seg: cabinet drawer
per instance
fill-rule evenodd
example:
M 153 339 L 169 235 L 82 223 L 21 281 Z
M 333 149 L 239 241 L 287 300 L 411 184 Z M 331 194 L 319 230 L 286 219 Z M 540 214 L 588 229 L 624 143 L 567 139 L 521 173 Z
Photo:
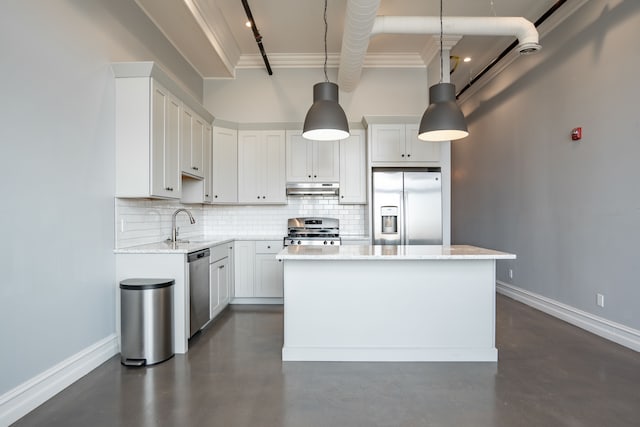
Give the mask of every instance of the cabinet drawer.
M 211 252 L 210 257 L 210 262 L 213 263 L 219 260 L 229 256 L 229 254 L 228 249 L 230 245 L 229 243 L 224 243 L 226 244 L 220 244 L 215 246 L 210 249 Z
M 274 254 L 280 252 L 283 247 L 283 240 L 270 240 L 268 241 L 256 241 L 256 253 L 265 253 L 269 254 L 273 253 Z

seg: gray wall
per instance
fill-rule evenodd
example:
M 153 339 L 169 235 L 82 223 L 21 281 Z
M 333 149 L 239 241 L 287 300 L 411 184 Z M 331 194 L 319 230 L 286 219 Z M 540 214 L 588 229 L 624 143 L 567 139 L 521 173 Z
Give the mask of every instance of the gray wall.
M 522 58 L 462 106 L 469 118 L 470 138 L 453 144 L 453 242 L 478 245 L 517 253 L 518 260 L 499 263 L 498 279 L 516 286 L 633 328 L 640 329 L 640 291 L 637 268 L 638 243 L 640 239 L 640 157 L 638 101 L 640 97 L 638 39 L 640 35 L 640 1 L 591 1 L 542 41 L 543 49 L 539 55 Z M 570 141 L 570 130 L 578 125 L 583 127 L 584 139 L 579 143 Z M 605 294 L 605 308 L 596 307 L 596 293 Z M 514 278 L 508 279 L 508 268 L 513 268 Z
M 87 347 L 114 333 L 115 266 L 112 251 L 114 244 L 114 80 L 109 64 L 116 61 L 155 60 L 182 80 L 182 84 L 201 99 L 203 82 L 131 0 L 10 0 L 3 2 L 0 15 L 1 93 L 0 159 L 2 203 L 0 207 L 1 240 L 0 249 L 0 395 Z

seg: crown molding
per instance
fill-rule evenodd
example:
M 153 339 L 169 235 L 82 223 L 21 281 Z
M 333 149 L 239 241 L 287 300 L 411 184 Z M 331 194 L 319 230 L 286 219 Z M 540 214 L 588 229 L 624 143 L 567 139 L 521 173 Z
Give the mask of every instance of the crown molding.
M 363 67 L 368 68 L 425 68 L 426 66 L 422 56 L 417 53 L 368 53 L 365 58 Z M 324 54 L 269 54 L 268 57 L 272 68 L 322 68 L 324 65 Z M 264 62 L 260 54 L 241 55 L 236 67 L 238 69 L 264 68 Z M 327 55 L 327 67 L 332 68 L 339 68 L 340 55 L 336 53 L 332 53 Z

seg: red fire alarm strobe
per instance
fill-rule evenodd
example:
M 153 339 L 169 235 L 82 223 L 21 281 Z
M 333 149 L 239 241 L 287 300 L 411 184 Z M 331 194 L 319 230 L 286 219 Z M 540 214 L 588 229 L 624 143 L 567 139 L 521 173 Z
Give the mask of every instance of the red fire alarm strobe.
M 581 140 L 582 136 L 582 129 L 581 127 L 577 127 L 571 130 L 571 137 L 573 141 Z

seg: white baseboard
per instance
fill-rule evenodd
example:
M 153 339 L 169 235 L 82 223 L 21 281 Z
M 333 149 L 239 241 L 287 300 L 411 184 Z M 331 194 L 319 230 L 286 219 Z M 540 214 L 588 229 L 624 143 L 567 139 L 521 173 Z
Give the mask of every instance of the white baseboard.
M 118 353 L 118 343 L 116 334 L 113 334 L 88 347 L 4 394 L 0 398 L 0 426 L 7 426 L 16 421 L 94 369 Z
M 282 305 L 284 300 L 283 298 L 264 298 L 260 297 L 260 298 L 255 297 L 253 298 L 233 298 L 230 302 L 231 305 Z
M 586 330 L 599 336 L 636 351 L 640 352 L 640 331 L 605 319 L 551 299 L 503 282 L 497 280 L 496 285 L 497 292 L 501 294 L 523 303 L 569 323 Z

